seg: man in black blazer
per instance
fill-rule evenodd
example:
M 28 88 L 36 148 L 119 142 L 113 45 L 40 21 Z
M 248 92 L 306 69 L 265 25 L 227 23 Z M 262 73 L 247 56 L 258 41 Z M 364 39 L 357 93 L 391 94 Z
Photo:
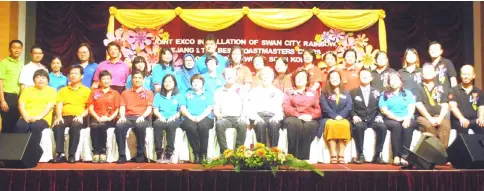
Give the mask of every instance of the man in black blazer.
M 380 94 L 378 90 L 370 86 L 371 81 L 373 80 L 371 71 L 367 69 L 362 69 L 359 74 L 361 83 L 360 87 L 351 91 L 350 94 L 353 100 L 353 110 L 351 111 L 352 121 L 352 135 L 355 141 L 358 154 L 357 158 L 354 162 L 358 164 L 364 163 L 363 148 L 364 133 L 367 128 L 373 128 L 376 134 L 376 143 L 375 154 L 371 163 L 383 164 L 384 163 L 380 156 L 383 146 L 387 131 L 387 129 L 383 121 L 378 105 Z

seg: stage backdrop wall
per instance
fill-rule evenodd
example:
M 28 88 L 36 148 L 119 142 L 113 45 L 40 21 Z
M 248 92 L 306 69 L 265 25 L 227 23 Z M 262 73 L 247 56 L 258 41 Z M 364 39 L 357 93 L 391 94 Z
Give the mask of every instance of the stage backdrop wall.
M 372 65 L 378 48 L 386 50 L 385 12 L 381 10 L 322 10 L 318 8 L 308 9 L 250 9 L 246 7 L 239 9 L 183 9 L 179 7 L 169 10 L 141 9 L 118 9 L 109 7 L 110 17 L 107 29 L 107 33 L 104 45 L 116 40 L 121 46 L 123 58 L 128 64 L 136 56 L 144 56 L 150 64 L 149 69 L 158 62 L 160 48 L 165 47 L 172 49 L 176 67 L 181 67 L 183 55 L 189 53 L 200 57 L 204 52 L 204 37 L 209 33 L 216 34 L 218 47 L 217 52 L 228 57 L 232 47 L 237 44 L 243 48 L 243 61 L 247 66 L 252 67 L 252 59 L 255 54 L 262 54 L 266 59 L 267 66 L 273 64 L 279 56 L 288 59 L 290 72 L 303 64 L 302 54 L 304 49 L 313 48 L 316 53 L 316 63 L 320 62 L 324 53 L 328 51 L 333 51 L 337 53 L 339 60 L 343 60 L 343 53 L 348 49 L 355 49 L 359 60 L 366 65 Z
M 459 67 L 465 63 L 472 63 L 473 42 L 472 35 L 465 35 L 472 32 L 472 26 L 463 21 L 472 19 L 472 3 L 466 2 L 38 2 L 36 14 L 36 43 L 45 48 L 46 61 L 53 55 L 60 55 L 65 66 L 74 63 L 78 45 L 82 42 L 87 42 L 92 45 L 96 60 L 99 62 L 105 59 L 105 46 L 103 42 L 106 38 L 106 33 L 110 14 L 108 10 L 111 5 L 121 9 L 174 9 L 179 6 L 184 9 L 211 9 L 230 8 L 239 9 L 247 5 L 250 9 L 261 8 L 298 8 L 311 9 L 315 7 L 321 9 L 383 9 L 386 13 L 385 21 L 387 34 L 387 43 L 391 66 L 396 69 L 400 68 L 404 50 L 409 47 L 414 47 L 419 51 L 421 60 L 428 61 L 427 45 L 431 41 L 436 40 L 441 41 L 445 49 L 444 55 L 454 61 L 455 65 Z M 366 32 L 366 35 L 374 49 L 379 49 L 378 42 L 371 42 L 374 40 L 378 41 L 374 33 Z M 184 32 L 164 26 L 163 30 L 169 32 L 171 37 Z M 326 32 L 322 26 L 318 31 L 312 31 L 307 39 L 314 40 L 315 34 Z M 237 24 L 243 25 L 251 22 L 247 17 L 243 17 Z M 172 22 L 181 24 L 184 22 L 177 16 Z M 257 31 L 252 31 L 244 34 L 258 35 Z M 307 34 L 299 34 L 292 38 L 296 39 Z M 313 22 L 318 20 L 313 17 L 307 22 Z

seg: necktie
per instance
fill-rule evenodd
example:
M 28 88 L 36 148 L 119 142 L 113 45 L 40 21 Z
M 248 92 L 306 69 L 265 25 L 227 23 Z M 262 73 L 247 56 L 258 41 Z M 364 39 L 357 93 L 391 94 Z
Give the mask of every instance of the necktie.
M 369 97 L 369 93 L 367 89 L 364 89 L 363 94 L 365 103 L 365 107 L 366 105 L 368 108 Z

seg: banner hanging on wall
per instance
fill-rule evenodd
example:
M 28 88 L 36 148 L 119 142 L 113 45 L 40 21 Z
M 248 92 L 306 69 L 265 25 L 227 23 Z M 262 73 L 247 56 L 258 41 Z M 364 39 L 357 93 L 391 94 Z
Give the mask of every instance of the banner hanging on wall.
M 104 45 L 116 40 L 122 47 L 123 60 L 129 63 L 136 56 L 144 56 L 149 64 L 149 69 L 158 62 L 160 49 L 166 47 L 172 49 L 174 62 L 176 67 L 181 67 L 183 55 L 189 53 L 198 57 L 204 54 L 204 37 L 209 34 L 214 34 L 217 39 L 217 52 L 224 56 L 228 57 L 233 46 L 237 45 L 243 48 L 243 63 L 252 68 L 252 55 L 261 54 L 266 58 L 266 65 L 272 66 L 278 57 L 284 57 L 288 60 L 290 72 L 303 64 L 302 54 L 304 49 L 311 48 L 315 50 L 317 57 L 316 64 L 321 64 L 323 54 L 329 51 L 335 51 L 340 62 L 346 49 L 356 49 L 358 61 L 365 65 L 372 65 L 374 61 L 374 55 L 379 50 L 386 50 L 386 38 L 385 25 L 383 19 L 385 15 L 383 10 L 320 10 L 316 8 L 310 9 L 249 9 L 245 7 L 241 9 L 197 9 L 183 10 L 179 8 L 172 10 L 121 10 L 111 7 L 109 11 L 111 15 Z

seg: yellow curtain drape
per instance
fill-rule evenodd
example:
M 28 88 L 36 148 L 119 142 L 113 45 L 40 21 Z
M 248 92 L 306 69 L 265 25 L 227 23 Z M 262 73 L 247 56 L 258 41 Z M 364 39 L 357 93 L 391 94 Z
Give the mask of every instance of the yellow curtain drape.
M 385 16 L 385 12 L 382 10 L 325 10 L 323 11 L 318 11 L 315 15 L 326 25 L 331 28 L 338 29 L 344 31 L 352 31 L 350 32 L 360 31 L 369 28 L 377 22 L 379 22 L 379 34 L 380 50 L 386 51 L 386 32 L 384 20 Z
M 308 21 L 313 15 L 312 11 L 309 9 L 254 9 L 249 11 L 247 15 L 250 20 L 259 26 L 269 29 L 276 30 L 286 30 L 294 28 Z
M 180 12 L 180 18 L 184 21 L 189 25 L 200 30 L 207 31 L 212 31 L 210 32 L 222 30 L 229 27 L 234 24 L 241 19 L 244 15 L 241 9 L 224 9 L 223 11 L 214 9 L 186 9 Z
M 387 51 L 386 31 L 384 19 L 386 11 L 380 10 L 321 10 L 317 8 L 309 9 L 250 9 L 246 6 L 241 9 L 223 9 L 223 11 L 219 9 L 183 9 L 179 7 L 173 10 L 155 10 L 145 9 L 141 10 L 127 9 L 118 10 L 114 7 L 109 7 L 110 15 L 107 33 L 114 33 L 114 24 L 116 20 L 123 25 L 129 28 L 155 28 L 163 26 L 171 21 L 178 16 L 189 25 L 197 29 L 210 32 L 222 30 L 227 28 L 234 24 L 246 15 L 254 23 L 264 28 L 275 30 L 286 30 L 294 28 L 308 21 L 314 15 L 318 17 L 322 23 L 331 28 L 350 32 L 360 31 L 368 28 L 378 22 L 379 38 L 379 44 L 380 50 Z

